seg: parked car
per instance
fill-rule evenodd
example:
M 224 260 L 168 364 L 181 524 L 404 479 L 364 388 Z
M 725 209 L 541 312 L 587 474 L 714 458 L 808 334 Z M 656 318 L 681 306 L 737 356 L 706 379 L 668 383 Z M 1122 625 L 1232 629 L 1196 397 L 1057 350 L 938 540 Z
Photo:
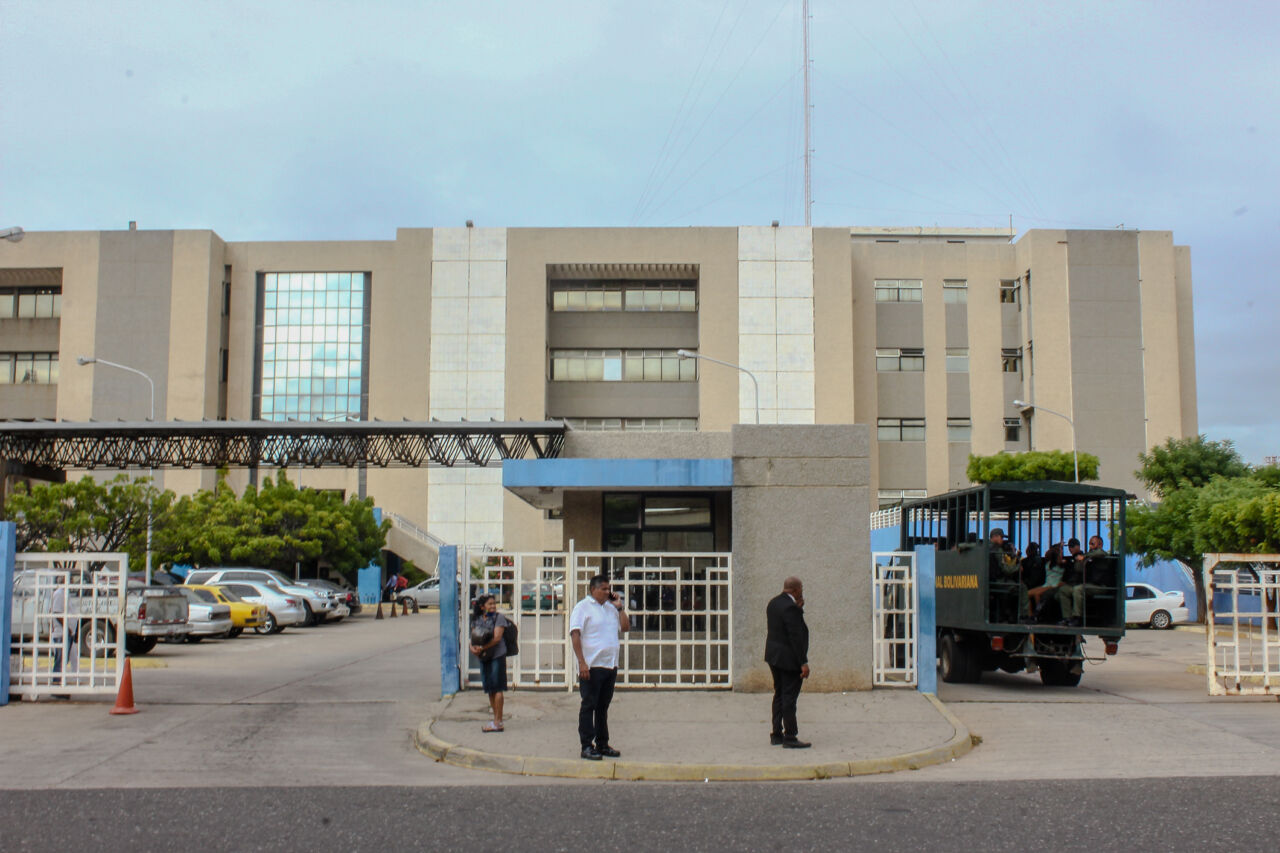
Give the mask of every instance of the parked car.
M 528 582 L 521 585 L 521 610 L 552 610 L 558 608 L 563 601 L 563 584 L 554 584 L 547 582 L 537 583 Z
M 263 634 L 280 633 L 286 626 L 303 624 L 308 617 L 302 598 L 287 593 L 273 584 L 257 581 L 229 581 L 218 585 L 231 591 L 246 601 L 263 604 L 268 608 L 268 612 L 265 622 L 254 629 L 256 633 Z
M 190 643 L 196 643 L 207 637 L 228 637 L 233 626 L 229 605 L 219 603 L 212 594 L 179 585 L 177 589 L 186 597 L 188 604 L 188 622 L 190 629 L 185 640 Z
M 300 599 L 305 611 L 304 625 L 318 625 L 338 609 L 338 602 L 335 594 L 301 584 L 277 571 L 247 567 L 227 567 L 212 569 L 199 569 L 188 572 L 186 584 L 221 584 L 225 582 L 251 581 L 271 584 L 286 593 Z
M 429 606 L 439 608 L 440 598 L 439 577 L 433 577 L 425 580 L 416 585 L 407 588 L 397 593 L 396 603 L 406 600 L 413 602 L 419 607 Z
M 215 602 L 228 606 L 233 625 L 229 632 L 229 636 L 234 638 L 240 635 L 245 628 L 256 628 L 265 624 L 267 618 L 268 610 L 264 604 L 246 601 L 226 587 L 199 585 L 192 585 L 184 587 L 199 593 L 207 593 Z
M 1148 625 L 1156 629 L 1166 629 L 1175 624 L 1189 622 L 1190 617 L 1183 593 L 1178 591 L 1162 591 L 1148 584 L 1135 582 L 1126 584 L 1125 595 L 1125 623 Z
M 336 609 L 325 621 L 338 622 L 347 615 L 359 613 L 361 608 L 357 594 L 351 590 L 343 588 L 331 581 L 314 578 L 301 578 L 297 583 L 308 587 L 332 593 L 340 604 L 347 608 L 347 612 L 341 614 Z
M 126 581 L 126 597 L 124 612 L 125 648 L 130 655 L 144 655 L 151 651 L 161 638 L 184 636 L 188 632 L 186 599 L 171 588 L 149 587 L 131 579 Z M 13 582 L 11 636 L 32 636 L 35 629 L 37 570 L 17 571 Z M 74 588 L 67 611 L 85 616 L 94 611 L 101 615 L 119 609 L 118 597 L 106 590 L 95 599 Z M 83 655 L 94 656 L 96 648 L 112 646 L 115 642 L 114 630 L 108 620 L 93 620 L 93 629 L 79 635 Z M 94 586 L 100 581 L 108 587 L 113 583 L 106 574 L 95 575 Z M 50 627 L 43 623 L 39 628 L 41 636 L 45 636 Z M 47 589 L 39 595 L 49 596 L 53 589 Z M 58 572 L 60 578 L 65 581 L 67 572 Z M 47 602 L 41 602 L 40 611 L 48 608 Z

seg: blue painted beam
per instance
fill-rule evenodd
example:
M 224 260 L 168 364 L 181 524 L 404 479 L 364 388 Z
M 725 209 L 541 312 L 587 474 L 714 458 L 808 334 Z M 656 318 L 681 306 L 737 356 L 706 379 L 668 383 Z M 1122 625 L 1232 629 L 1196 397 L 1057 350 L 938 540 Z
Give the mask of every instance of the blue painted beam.
M 438 574 L 440 582 L 439 632 L 442 698 L 446 698 L 460 691 L 459 646 L 459 629 L 458 618 L 459 610 L 458 593 L 459 550 L 457 546 L 445 546 L 439 549 L 439 563 Z
M 7 705 L 10 685 L 10 665 L 11 643 L 13 588 L 15 564 L 16 526 L 14 522 L 0 522 L 0 654 L 0 706 Z
M 608 489 L 621 488 L 730 488 L 733 484 L 731 459 L 612 459 L 562 458 L 537 460 L 506 460 L 503 465 L 503 485 L 505 489 L 526 488 Z
M 917 619 L 917 688 L 919 692 L 937 695 L 937 669 L 935 588 L 935 564 L 936 548 L 932 545 L 917 545 L 915 549 L 915 578 L 919 603 Z

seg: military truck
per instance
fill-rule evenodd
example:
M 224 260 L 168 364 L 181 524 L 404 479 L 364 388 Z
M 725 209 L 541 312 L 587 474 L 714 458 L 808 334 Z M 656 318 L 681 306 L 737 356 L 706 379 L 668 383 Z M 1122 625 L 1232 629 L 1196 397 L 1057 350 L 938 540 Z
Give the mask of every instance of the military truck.
M 1075 686 L 1080 683 L 1083 660 L 1099 660 L 1116 653 L 1124 632 L 1125 506 L 1130 496 L 1120 489 L 1055 481 L 995 482 L 903 503 L 900 546 L 907 551 L 921 544 L 936 546 L 935 575 L 937 642 L 941 675 L 945 682 L 978 682 L 985 671 L 1038 672 L 1044 685 Z M 1032 562 L 1025 562 L 1024 553 L 1034 541 L 1043 555 L 1053 545 L 1062 545 L 1064 580 L 1070 582 L 1065 598 L 1058 594 L 1062 587 L 1046 589 Z M 1066 547 L 1072 538 L 1080 542 L 1077 554 Z M 1090 550 L 1087 545 L 1097 535 L 1103 546 Z M 997 528 L 1004 536 L 1003 544 L 991 541 Z M 1060 602 L 1065 601 L 1071 613 L 1063 613 Z

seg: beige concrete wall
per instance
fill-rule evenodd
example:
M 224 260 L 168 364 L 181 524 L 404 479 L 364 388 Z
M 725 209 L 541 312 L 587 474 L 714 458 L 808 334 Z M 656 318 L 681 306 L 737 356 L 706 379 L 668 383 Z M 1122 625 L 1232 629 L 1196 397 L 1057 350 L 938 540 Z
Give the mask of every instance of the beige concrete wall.
M 1171 231 L 1151 231 L 1138 233 L 1138 252 L 1143 372 L 1146 397 L 1146 425 L 1144 449 L 1163 442 L 1166 438 L 1182 438 L 1181 349 L 1176 332 L 1178 328 L 1178 299 L 1176 273 L 1176 260 Z
M 854 423 L 856 419 L 855 392 L 855 365 L 854 290 L 852 282 L 851 246 L 847 230 L 840 228 L 814 228 L 813 233 L 813 269 L 815 368 L 815 421 L 820 424 Z
M 733 485 L 733 659 L 735 691 L 762 692 L 772 689 L 770 672 L 762 657 L 767 630 L 765 608 L 789 574 L 799 576 L 805 585 L 806 618 L 810 631 L 810 678 L 805 689 L 827 692 L 871 689 L 872 675 L 868 459 L 868 428 L 859 425 L 775 426 L 736 425 L 732 429 Z
M 1199 435 L 1198 414 L 1196 364 L 1190 248 L 1185 246 L 1174 246 L 1175 262 L 1175 286 L 1177 294 L 1178 317 L 1177 332 L 1179 344 L 1180 391 L 1181 399 L 1181 432 L 1184 437 Z
M 1022 300 L 1027 337 L 1034 345 L 1034 370 L 1027 384 L 1029 401 L 1071 416 L 1074 409 L 1071 333 L 1073 318 L 1069 309 L 1070 302 L 1067 231 L 1033 231 L 1018 241 L 1018 269 L 1023 275 L 1028 270 L 1032 271 L 1031 287 L 1023 283 Z M 1071 426 L 1061 418 L 1043 413 L 1032 416 L 1030 450 L 1070 450 L 1072 438 Z M 1019 411 L 1008 400 L 1003 407 L 1004 416 L 1020 415 Z
M 1071 343 L 1076 436 L 1080 447 L 1099 456 L 1101 483 L 1130 489 L 1136 487 L 1137 454 L 1146 448 L 1145 412 L 1146 406 L 1142 351 L 1142 308 L 1138 272 L 1138 236 L 1135 232 L 1111 231 L 1069 232 Z

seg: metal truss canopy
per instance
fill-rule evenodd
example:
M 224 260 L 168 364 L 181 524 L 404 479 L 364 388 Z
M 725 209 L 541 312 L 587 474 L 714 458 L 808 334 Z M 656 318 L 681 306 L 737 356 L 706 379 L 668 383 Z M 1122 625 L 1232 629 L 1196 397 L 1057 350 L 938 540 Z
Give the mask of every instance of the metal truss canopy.
M 413 422 L 361 421 L 357 422 L 179 421 L 175 422 L 0 422 L 0 460 L 55 469 L 135 468 L 300 467 L 487 467 L 508 459 L 558 457 L 564 444 L 564 422 Z

